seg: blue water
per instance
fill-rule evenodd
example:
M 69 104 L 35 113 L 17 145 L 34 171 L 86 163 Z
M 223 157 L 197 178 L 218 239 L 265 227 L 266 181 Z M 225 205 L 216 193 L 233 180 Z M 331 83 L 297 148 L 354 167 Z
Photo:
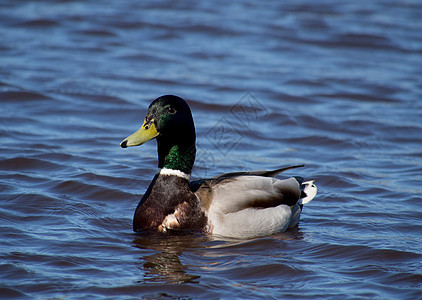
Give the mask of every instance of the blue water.
M 302 299 L 421 299 L 422 281 L 422 122 L 422 3 L 418 1 L 269 1 L 265 2 L 123 1 L 6 1 L 0 1 L 0 290 L 1 298 L 133 299 L 247 298 Z M 191 107 L 197 131 L 197 161 L 192 175 L 194 179 L 232 171 L 269 169 L 303 163 L 306 167 L 289 171 L 280 177 L 297 175 L 316 180 L 318 195 L 304 210 L 298 228 L 271 236 L 248 240 L 224 240 L 198 234 L 174 236 L 133 233 L 131 228 L 134 209 L 156 171 L 156 145 L 153 141 L 139 147 L 120 149 L 119 142 L 138 128 L 151 101 L 164 94 L 175 94 L 186 99 Z

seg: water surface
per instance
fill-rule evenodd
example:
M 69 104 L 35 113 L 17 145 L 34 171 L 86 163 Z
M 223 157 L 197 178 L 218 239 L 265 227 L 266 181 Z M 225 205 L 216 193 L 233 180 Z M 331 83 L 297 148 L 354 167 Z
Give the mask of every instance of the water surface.
M 230 2 L 112 1 L 1 1 L 0 6 L 0 238 L 0 294 L 5 298 L 132 299 L 203 298 L 400 299 L 420 299 L 422 287 L 422 191 L 421 186 L 422 146 L 422 4 L 418 1 L 375 1 L 365 2 L 307 1 Z M 150 102 L 162 94 L 177 94 L 189 102 L 196 122 L 198 151 L 193 177 L 198 178 L 232 171 L 268 169 L 302 163 L 307 167 L 289 171 L 280 177 L 297 175 L 316 180 L 320 193 L 304 210 L 298 228 L 271 236 L 248 240 L 223 240 L 196 234 L 169 236 L 132 233 L 131 226 L 134 209 L 156 171 L 156 143 L 152 141 L 140 147 L 120 149 L 119 142 L 139 127 Z

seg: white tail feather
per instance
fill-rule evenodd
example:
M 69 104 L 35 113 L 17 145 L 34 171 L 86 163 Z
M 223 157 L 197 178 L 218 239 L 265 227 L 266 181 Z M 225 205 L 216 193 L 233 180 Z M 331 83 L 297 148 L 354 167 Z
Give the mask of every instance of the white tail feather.
M 300 204 L 304 204 L 308 203 L 316 196 L 317 192 L 317 188 L 315 184 L 314 185 L 314 180 L 310 181 L 308 181 L 303 183 L 304 188 L 303 190 L 306 196 L 305 197 L 300 199 Z

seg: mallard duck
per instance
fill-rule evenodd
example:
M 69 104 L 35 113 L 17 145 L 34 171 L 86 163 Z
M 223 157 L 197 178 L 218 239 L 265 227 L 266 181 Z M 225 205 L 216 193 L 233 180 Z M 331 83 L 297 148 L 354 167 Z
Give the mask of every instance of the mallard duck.
M 274 234 L 285 230 L 298 224 L 303 205 L 313 199 L 318 190 L 312 181 L 304 182 L 300 176 L 282 180 L 272 177 L 279 173 L 299 166 L 286 167 L 270 171 L 242 172 L 229 173 L 210 178 L 190 182 L 190 175 L 195 160 L 196 148 L 195 144 L 196 138 L 195 128 L 190 108 L 182 98 L 170 94 L 155 99 L 150 105 L 141 128 L 121 142 L 121 148 L 141 145 L 154 138 L 157 140 L 158 156 L 158 170 L 146 192 L 136 208 L 133 221 L 133 230 L 137 232 L 147 230 L 157 230 L 161 232 L 198 230 L 204 233 L 233 238 L 249 238 Z

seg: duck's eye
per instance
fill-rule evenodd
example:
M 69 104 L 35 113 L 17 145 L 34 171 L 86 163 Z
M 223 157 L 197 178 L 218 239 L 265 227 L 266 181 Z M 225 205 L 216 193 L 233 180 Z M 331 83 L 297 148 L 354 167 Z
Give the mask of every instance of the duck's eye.
M 171 115 L 172 114 L 176 113 L 176 110 L 174 108 L 170 107 L 168 107 L 168 111 Z

